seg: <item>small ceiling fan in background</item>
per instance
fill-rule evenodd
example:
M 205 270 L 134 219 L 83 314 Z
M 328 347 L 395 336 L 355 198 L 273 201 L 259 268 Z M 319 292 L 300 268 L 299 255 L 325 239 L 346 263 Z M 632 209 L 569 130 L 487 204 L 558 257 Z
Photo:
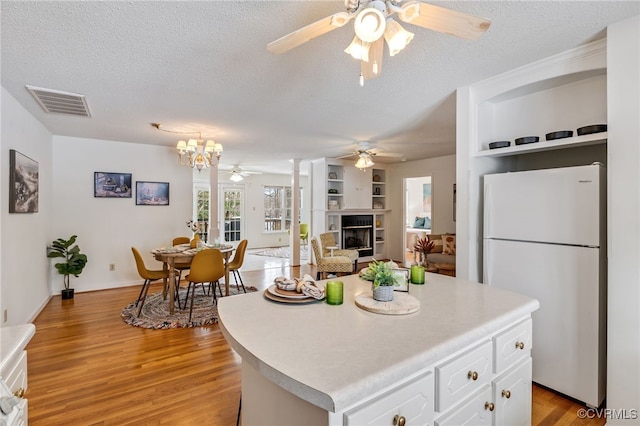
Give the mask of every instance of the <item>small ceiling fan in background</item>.
M 246 171 L 241 169 L 239 165 L 233 165 L 233 168 L 230 170 L 224 171 L 220 174 L 228 174 L 230 180 L 236 183 L 242 181 L 246 177 L 250 175 L 257 174 L 262 174 L 262 172 Z
M 360 141 L 357 145 L 355 150 L 351 153 L 338 157 L 340 159 L 357 158 L 355 166 L 356 167 L 362 170 L 373 166 L 374 164 L 372 157 L 377 156 L 384 157 L 403 158 L 403 154 L 387 152 L 375 147 L 373 142 L 367 141 Z
M 405 48 L 413 38 L 414 34 L 406 30 L 392 18 L 394 14 L 403 22 L 470 40 L 478 39 L 491 25 L 489 20 L 453 10 L 413 0 L 345 0 L 346 12 L 339 12 L 303 27 L 268 44 L 267 50 L 276 54 L 283 53 L 342 26 L 354 19 L 355 36 L 352 42 L 344 51 L 361 62 L 360 85 L 364 85 L 364 80 L 372 79 L 380 75 L 385 40 L 389 50 L 389 56 L 393 56 Z

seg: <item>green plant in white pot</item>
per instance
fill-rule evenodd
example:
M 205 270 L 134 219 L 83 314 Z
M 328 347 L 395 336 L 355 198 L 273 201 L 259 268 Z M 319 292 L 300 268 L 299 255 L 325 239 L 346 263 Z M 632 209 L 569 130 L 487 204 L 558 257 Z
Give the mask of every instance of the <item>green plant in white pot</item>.
M 63 275 L 64 288 L 61 293 L 63 299 L 72 299 L 74 295 L 74 289 L 70 288 L 70 275 L 77 277 L 83 270 L 88 260 L 86 255 L 81 253 L 78 245 L 74 245 L 77 239 L 77 235 L 73 235 L 67 240 L 60 238 L 53 241 L 48 253 L 46 257 L 53 258 L 62 258 L 65 260 L 54 264 L 59 274 Z
M 373 300 L 385 302 L 393 300 L 394 288 L 397 284 L 396 277 L 393 271 L 393 262 L 381 262 L 374 259 L 368 266 L 367 271 L 362 276 L 363 279 L 372 281 Z

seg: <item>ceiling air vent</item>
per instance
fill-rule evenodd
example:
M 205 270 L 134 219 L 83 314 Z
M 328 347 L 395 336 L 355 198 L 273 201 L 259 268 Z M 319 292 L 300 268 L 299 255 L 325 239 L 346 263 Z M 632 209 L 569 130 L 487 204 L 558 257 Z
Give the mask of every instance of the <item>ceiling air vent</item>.
M 27 85 L 26 88 L 35 98 L 45 112 L 78 116 L 92 117 L 84 95 L 77 94 L 31 86 Z

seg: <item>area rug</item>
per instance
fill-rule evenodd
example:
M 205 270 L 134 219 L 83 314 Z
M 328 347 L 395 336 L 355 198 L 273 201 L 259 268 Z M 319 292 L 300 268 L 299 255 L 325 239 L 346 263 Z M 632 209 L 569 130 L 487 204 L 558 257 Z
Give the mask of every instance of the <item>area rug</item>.
M 148 295 L 139 318 L 137 314 L 139 308 L 135 306 L 135 300 L 122 310 L 121 315 L 124 322 L 130 325 L 143 328 L 154 329 L 184 328 L 204 326 L 217 323 L 218 317 L 217 304 L 212 303 L 213 296 L 203 294 L 202 287 L 197 287 L 195 295 L 191 321 L 188 321 L 189 315 L 189 304 L 187 304 L 187 309 L 175 309 L 173 315 L 169 315 L 169 297 L 164 301 L 162 292 Z M 184 305 L 187 289 L 182 287 L 179 292 L 181 304 Z M 236 286 L 230 285 L 230 297 L 237 294 L 244 294 L 241 288 L 239 293 Z M 245 286 L 247 293 L 257 291 L 256 287 Z M 189 303 L 191 298 L 189 293 Z
M 260 249 L 253 251 L 246 252 L 253 255 L 271 257 L 282 258 L 290 258 L 290 246 L 285 246 L 283 247 L 276 247 L 264 249 Z M 300 255 L 302 259 L 307 259 L 307 250 L 303 249 Z

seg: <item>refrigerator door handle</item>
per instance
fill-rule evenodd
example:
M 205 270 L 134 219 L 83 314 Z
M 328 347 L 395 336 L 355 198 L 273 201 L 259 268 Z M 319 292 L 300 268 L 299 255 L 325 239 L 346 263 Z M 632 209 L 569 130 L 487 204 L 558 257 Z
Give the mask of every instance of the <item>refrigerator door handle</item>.
M 490 235 L 489 230 L 489 226 L 491 214 L 491 200 L 490 196 L 491 192 L 491 185 L 485 182 L 484 189 L 484 199 L 483 197 L 484 202 L 483 231 L 485 238 Z

